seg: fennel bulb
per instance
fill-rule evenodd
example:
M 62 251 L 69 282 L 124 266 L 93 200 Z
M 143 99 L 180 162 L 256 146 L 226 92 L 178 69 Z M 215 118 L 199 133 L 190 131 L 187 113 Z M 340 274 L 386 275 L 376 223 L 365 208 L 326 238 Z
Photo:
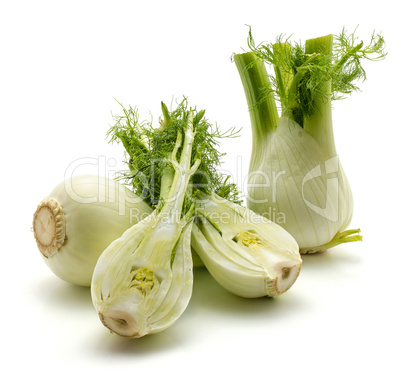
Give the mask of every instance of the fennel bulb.
M 217 168 L 223 155 L 217 149 L 219 138 L 236 136 L 233 130 L 222 134 L 203 118 L 204 111 L 197 113 L 196 132 L 192 153 L 193 159 L 198 156 L 201 161 L 186 190 L 194 196 L 195 220 L 192 228 L 191 245 L 193 256 L 202 262 L 217 281 L 230 292 L 243 297 L 277 296 L 290 288 L 299 274 L 301 263 L 298 245 L 292 236 L 282 228 L 263 217 L 241 206 L 236 186 L 227 182 L 228 178 L 218 173 Z M 165 108 L 160 130 L 153 128 L 148 124 L 139 122 L 137 112 L 131 108 L 124 110 L 124 116 L 115 118 L 117 124 L 109 130 L 113 141 L 117 140 L 123 143 L 129 158 L 127 162 L 129 169 L 123 176 L 132 184 L 134 191 L 145 199 L 152 207 L 158 207 L 159 202 L 165 198 L 170 186 L 168 178 L 174 173 L 164 164 L 162 157 L 168 153 L 170 145 L 165 143 L 176 134 L 169 132 L 167 126 L 178 118 L 187 106 L 185 99 L 171 115 Z
M 103 324 L 113 332 L 123 337 L 139 338 L 145 335 L 160 332 L 173 324 L 185 310 L 191 297 L 193 280 L 191 249 L 190 242 L 194 206 L 191 195 L 187 190 L 189 182 L 200 164 L 200 159 L 192 155 L 192 148 L 197 129 L 199 114 L 194 117 L 192 112 L 181 109 L 179 117 L 172 123 L 165 119 L 166 123 L 160 131 L 159 140 L 169 153 L 154 161 L 154 165 L 159 165 L 164 188 L 158 205 L 151 215 L 129 229 L 103 252 L 96 265 L 92 279 L 91 292 L 93 303 Z M 169 118 L 166 106 L 162 104 L 163 113 Z M 170 143 L 173 137 L 174 146 Z
M 302 262 L 299 252 L 299 248 L 293 237 L 280 226 L 244 207 L 224 199 L 214 194 L 210 195 L 203 194 L 197 204 L 197 215 L 192 234 L 192 246 L 201 258 L 211 275 L 225 288 L 236 295 L 249 298 L 253 298 L 266 296 L 275 297 L 287 291 L 297 279 L 301 268 Z
M 331 100 L 338 99 L 356 89 L 355 80 L 366 78 L 360 62 L 364 57 L 375 61 L 384 57 L 382 36 L 373 35 L 369 46 L 363 48 L 363 43 L 357 43 L 354 35 L 347 36 L 345 30 L 333 41 L 332 35 L 306 41 L 305 47 L 298 44 L 292 45 L 289 40 L 283 41 L 279 38 L 275 44 L 255 45 L 250 31 L 248 43 L 252 52 L 234 55 L 234 60 L 241 78 L 249 109 L 252 131 L 252 149 L 248 179 L 248 207 L 284 227 L 298 242 L 301 253 L 312 253 L 328 249 L 341 243 L 362 240 L 359 229 L 347 230 L 353 215 L 353 198 L 348 180 L 337 155 L 333 133 Z M 275 72 L 269 76 L 264 63 L 270 64 Z M 283 112 L 279 118 L 276 105 L 278 101 Z
M 49 268 L 60 278 L 73 284 L 84 286 L 90 286 L 93 271 L 98 258 L 106 247 L 126 230 L 150 214 L 152 210 L 144 201 L 123 185 L 115 181 L 93 175 L 83 175 L 67 179 L 56 186 L 52 192 L 38 205 L 33 218 L 33 230 L 38 249 Z

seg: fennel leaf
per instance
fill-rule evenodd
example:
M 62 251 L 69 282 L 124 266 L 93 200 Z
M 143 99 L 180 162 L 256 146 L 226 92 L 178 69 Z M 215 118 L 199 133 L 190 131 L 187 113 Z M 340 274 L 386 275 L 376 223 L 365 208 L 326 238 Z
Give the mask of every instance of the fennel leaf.
M 123 180 L 133 188 L 135 193 L 140 196 L 150 205 L 155 208 L 163 199 L 163 178 L 169 170 L 174 171 L 167 154 L 174 150 L 178 133 L 183 135 L 186 126 L 188 114 L 191 110 L 194 115 L 193 123 L 195 132 L 193 147 L 191 154 L 191 163 L 194 163 L 196 159 L 201 158 L 201 162 L 191 181 L 191 191 L 187 191 L 182 212 L 186 212 L 193 202 L 191 199 L 198 190 L 207 193 L 217 193 L 222 197 L 241 204 L 240 196 L 235 184 L 229 182 L 229 177 L 220 173 L 218 169 L 224 155 L 219 149 L 219 139 L 237 137 L 239 131 L 234 128 L 230 128 L 226 131 L 221 131 L 217 125 L 213 125 L 206 119 L 204 110 L 198 111 L 189 107 L 186 97 L 179 103 L 175 109 L 169 111 L 166 105 L 162 102 L 162 110 L 163 116 L 159 121 L 158 127 L 154 127 L 152 121 L 139 122 L 138 110 L 130 106 L 126 108 L 120 104 L 123 110 L 123 115 L 113 116 L 115 123 L 107 132 L 111 142 L 121 142 L 126 150 L 128 170 L 120 173 L 119 179 Z M 182 146 L 177 149 L 176 154 L 180 157 Z
M 281 106 L 282 114 L 290 117 L 302 127 L 305 119 L 310 117 L 318 110 L 320 102 L 343 99 L 347 95 L 360 90 L 357 82 L 366 80 L 366 73 L 362 65 L 363 60 L 378 61 L 386 57 L 384 37 L 374 31 L 369 42 L 366 46 L 356 35 L 356 28 L 352 33 L 348 33 L 344 27 L 340 35 L 323 37 L 319 41 L 309 40 L 304 45 L 299 42 L 292 42 L 289 37 L 279 36 L 274 43 L 264 42 L 256 45 L 250 27 L 247 42 L 250 50 L 272 68 L 273 72 L 269 74 L 269 80 L 271 84 L 265 91 L 265 97 L 273 96 Z M 329 94 L 324 90 L 322 84 L 331 81 L 331 93 Z M 315 51 L 308 51 L 307 43 L 313 41 Z M 266 101 L 264 97 L 259 101 Z

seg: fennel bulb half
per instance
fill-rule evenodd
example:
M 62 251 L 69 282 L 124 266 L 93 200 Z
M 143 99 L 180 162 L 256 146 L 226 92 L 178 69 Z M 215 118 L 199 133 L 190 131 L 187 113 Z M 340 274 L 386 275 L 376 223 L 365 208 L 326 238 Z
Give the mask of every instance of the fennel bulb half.
M 354 83 L 356 79 L 365 79 L 365 73 L 360 64 L 362 58 L 377 60 L 384 57 L 382 36 L 373 35 L 369 46 L 363 48 L 363 43 L 357 43 L 354 34 L 348 36 L 344 30 L 333 45 L 332 35 L 306 41 L 305 46 L 291 44 L 289 40 L 282 41 L 280 37 L 276 43 L 256 46 L 250 32 L 248 42 L 252 52 L 234 55 L 234 60 L 241 78 L 249 109 L 252 131 L 252 150 L 248 178 L 248 207 L 284 227 L 298 242 L 301 253 L 312 253 L 324 250 L 342 243 L 361 240 L 360 229 L 347 230 L 353 215 L 353 197 L 347 178 L 337 155 L 333 133 L 331 100 L 340 98 L 358 88 Z M 268 74 L 264 62 L 273 67 L 273 74 Z M 283 112 L 279 118 L 276 105 L 278 101 Z
M 96 263 L 103 250 L 113 241 L 119 237 L 129 228 L 150 214 L 152 210 L 142 199 L 120 183 L 105 178 L 92 175 L 83 175 L 69 178 L 57 185 L 51 193 L 38 205 L 33 218 L 33 230 L 38 249 L 49 268 L 60 278 L 73 284 L 90 287 L 93 271 Z
M 285 292 L 291 287 L 298 277 L 302 264 L 298 245 L 293 237 L 280 226 L 244 207 L 224 199 L 214 194 L 209 195 L 201 194 L 197 206 L 197 214 L 192 234 L 192 246 L 204 263 L 211 275 L 225 288 L 232 293 L 243 297 L 252 298 L 268 296 L 275 297 Z
M 200 164 L 200 159 L 192 156 L 192 148 L 197 128 L 198 114 L 193 118 L 192 111 L 182 111 L 179 117 L 172 123 L 167 124 L 160 130 L 162 143 L 167 144 L 165 152 L 171 145 L 170 153 L 165 155 L 163 159 L 155 160 L 154 165 L 161 167 L 163 185 L 166 190 L 162 194 L 158 205 L 151 215 L 129 229 L 106 249 L 99 258 L 94 271 L 91 288 L 93 304 L 103 324 L 114 333 L 126 337 L 137 338 L 164 330 L 173 324 L 185 310 L 191 297 L 193 281 L 192 260 L 190 241 L 194 207 L 193 200 L 187 189 L 190 180 Z M 167 108 L 163 103 L 162 108 L 168 117 Z M 175 140 L 173 146 L 168 142 L 173 136 Z

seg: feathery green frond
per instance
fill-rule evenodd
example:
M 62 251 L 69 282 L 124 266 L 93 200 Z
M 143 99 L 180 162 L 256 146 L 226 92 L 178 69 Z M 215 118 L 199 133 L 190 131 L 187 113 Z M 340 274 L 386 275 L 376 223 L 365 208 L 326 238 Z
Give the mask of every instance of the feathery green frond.
M 238 131 L 233 128 L 223 132 L 217 127 L 210 124 L 206 118 L 204 110 L 198 111 L 189 107 L 187 99 L 185 97 L 174 110 L 169 111 L 166 105 L 162 103 L 162 115 L 157 128 L 153 127 L 152 122 L 140 122 L 137 110 L 131 107 L 123 108 L 123 116 L 114 116 L 115 124 L 110 129 L 108 133 L 111 142 L 118 141 L 122 143 L 128 156 L 127 163 L 129 170 L 123 173 L 121 177 L 135 189 L 133 190 L 155 208 L 161 199 L 161 193 L 163 189 L 162 177 L 170 170 L 174 172 L 168 155 L 174 150 L 178 133 L 182 135 L 184 140 L 184 132 L 190 111 L 193 115 L 194 140 L 191 158 L 191 165 L 200 157 L 201 162 L 196 172 L 191 179 L 191 190 L 187 196 L 192 197 L 196 191 L 200 190 L 206 193 L 214 192 L 224 187 L 226 196 L 239 202 L 239 196 L 235 185 L 228 185 L 226 177 L 219 173 L 219 166 L 225 154 L 219 151 L 219 139 L 237 137 Z M 181 155 L 182 145 L 176 151 L 177 156 Z
M 281 106 L 283 115 L 289 116 L 302 126 L 305 119 L 310 117 L 317 111 L 319 102 L 341 99 L 346 95 L 359 90 L 357 82 L 366 79 L 366 73 L 362 66 L 362 60 L 370 60 L 375 61 L 383 59 L 386 55 L 384 50 L 385 44 L 383 37 L 373 31 L 370 42 L 366 45 L 357 39 L 356 31 L 349 34 L 344 28 L 338 36 L 329 36 L 307 41 L 305 45 L 280 35 L 274 43 L 261 43 L 257 46 L 249 28 L 248 46 L 252 52 L 270 66 L 274 70 L 269 75 L 269 80 L 272 85 L 267 86 L 267 94 L 273 92 L 277 101 Z M 330 99 L 323 89 L 322 84 L 331 81 L 331 90 Z M 308 48 L 308 43 L 314 45 L 314 51 Z

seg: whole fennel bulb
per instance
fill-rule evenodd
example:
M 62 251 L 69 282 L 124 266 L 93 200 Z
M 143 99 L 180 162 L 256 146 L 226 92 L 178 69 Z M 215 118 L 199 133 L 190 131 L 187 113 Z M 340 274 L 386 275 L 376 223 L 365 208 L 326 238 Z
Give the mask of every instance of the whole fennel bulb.
M 113 241 L 119 237 L 129 228 L 150 214 L 152 210 L 142 199 L 120 183 L 106 178 L 93 175 L 81 175 L 67 179 L 56 186 L 52 192 L 39 203 L 33 217 L 33 230 L 38 248 L 46 264 L 60 278 L 70 283 L 82 286 L 90 286 L 93 272 L 96 263 L 103 250 Z
M 365 73 L 359 62 L 364 58 L 375 60 L 382 59 L 385 55 L 383 51 L 384 42 L 381 36 L 373 34 L 370 44 L 366 47 L 356 41 L 354 34 L 348 36 L 344 30 L 334 41 L 332 35 L 309 40 L 303 46 L 278 39 L 277 43 L 255 45 L 250 31 L 248 43 L 252 52 L 234 55 L 234 59 L 240 75 L 248 103 L 251 123 L 253 144 L 248 177 L 248 207 L 282 226 L 298 241 L 301 253 L 312 253 L 325 250 L 342 243 L 361 240 L 360 229 L 347 230 L 353 216 L 353 199 L 350 186 L 337 154 L 335 145 L 332 121 L 331 100 L 340 98 L 358 88 L 354 83 L 358 79 L 365 79 Z M 269 75 L 264 63 L 273 67 L 274 74 Z M 283 112 L 279 118 L 276 105 L 278 101 Z

